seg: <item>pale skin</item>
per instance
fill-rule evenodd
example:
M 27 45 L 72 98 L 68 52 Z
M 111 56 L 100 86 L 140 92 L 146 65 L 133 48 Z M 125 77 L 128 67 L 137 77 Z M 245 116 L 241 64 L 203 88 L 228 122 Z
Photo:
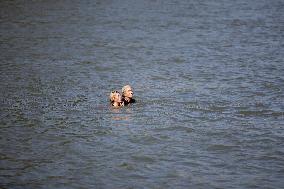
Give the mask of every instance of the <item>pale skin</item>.
M 111 101 L 112 101 L 112 105 L 115 107 L 118 107 L 123 106 L 122 99 L 122 98 L 120 94 L 120 93 L 115 92 L 112 96 Z
M 130 101 L 133 97 L 133 92 L 131 86 L 127 85 L 127 87 L 126 85 L 123 91 L 123 96 L 125 101 L 130 102 Z

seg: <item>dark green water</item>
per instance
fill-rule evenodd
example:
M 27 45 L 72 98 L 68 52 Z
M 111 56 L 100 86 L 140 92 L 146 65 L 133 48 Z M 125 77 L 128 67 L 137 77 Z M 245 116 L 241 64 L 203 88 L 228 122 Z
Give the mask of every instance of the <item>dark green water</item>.
M 109 0 L 103 1 L 15 1 L 1 0 L 0 5 L 0 82 L 0 119 L 0 188 L 69 188 L 253 188 L 281 188 L 284 184 L 284 53 L 284 2 L 280 0 L 223 1 L 172 1 L 168 0 L 144 1 Z M 108 103 L 108 93 L 114 89 L 120 90 L 124 84 L 132 84 L 137 103 L 120 109 L 112 109 Z

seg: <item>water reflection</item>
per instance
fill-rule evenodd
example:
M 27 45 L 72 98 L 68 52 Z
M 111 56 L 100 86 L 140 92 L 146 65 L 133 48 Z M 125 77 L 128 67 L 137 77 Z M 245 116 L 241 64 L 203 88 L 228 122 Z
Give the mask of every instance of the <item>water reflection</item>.
M 111 119 L 116 121 L 120 121 L 122 120 L 127 121 L 132 119 L 132 111 L 129 107 L 115 108 L 111 107 L 111 110 L 112 114 Z

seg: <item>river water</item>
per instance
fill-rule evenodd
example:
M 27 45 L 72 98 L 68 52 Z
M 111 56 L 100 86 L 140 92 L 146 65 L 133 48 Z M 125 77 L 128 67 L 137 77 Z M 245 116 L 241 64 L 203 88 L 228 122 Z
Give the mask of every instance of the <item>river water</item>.
M 36 1 L 14 1 L 2 0 L 0 4 L 1 16 L 0 45 L 1 117 L 0 188 L 69 188 L 254 188 L 280 188 L 284 186 L 284 41 L 284 2 L 280 0 L 198 1 L 188 0 L 150 0 L 136 1 L 132 0 Z M 115 110 L 109 106 L 108 95 L 111 90 L 119 90 L 125 84 L 131 84 L 137 103 Z

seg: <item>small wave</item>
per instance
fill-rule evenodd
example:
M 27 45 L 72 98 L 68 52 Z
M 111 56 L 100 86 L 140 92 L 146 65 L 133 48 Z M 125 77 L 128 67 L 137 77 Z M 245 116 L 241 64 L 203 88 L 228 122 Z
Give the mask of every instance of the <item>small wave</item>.
M 149 156 L 141 155 L 142 156 L 134 155 L 133 154 L 132 159 L 134 159 L 134 160 L 139 162 L 154 163 L 155 161 L 155 159 Z
M 241 110 L 236 112 L 238 115 L 245 116 L 258 116 L 273 117 L 282 117 L 283 119 L 284 115 L 284 112 L 279 111 L 265 110 L 256 111 L 258 110 Z
M 230 150 L 236 148 L 236 146 L 226 145 L 219 144 L 215 144 L 210 146 L 207 148 L 207 150 L 212 151 L 219 151 Z
M 119 165 L 119 167 L 124 168 L 128 170 L 134 170 L 134 166 L 131 164 L 124 162 L 123 163 Z
M 142 136 L 135 136 L 129 139 L 131 141 L 129 142 L 135 143 L 147 145 L 152 145 L 157 143 L 160 142 L 160 139 L 151 135 L 146 135 Z
M 152 130 L 157 132 L 164 131 L 183 131 L 189 133 L 193 132 L 194 129 L 192 128 L 181 126 L 172 126 L 170 127 L 156 128 Z

